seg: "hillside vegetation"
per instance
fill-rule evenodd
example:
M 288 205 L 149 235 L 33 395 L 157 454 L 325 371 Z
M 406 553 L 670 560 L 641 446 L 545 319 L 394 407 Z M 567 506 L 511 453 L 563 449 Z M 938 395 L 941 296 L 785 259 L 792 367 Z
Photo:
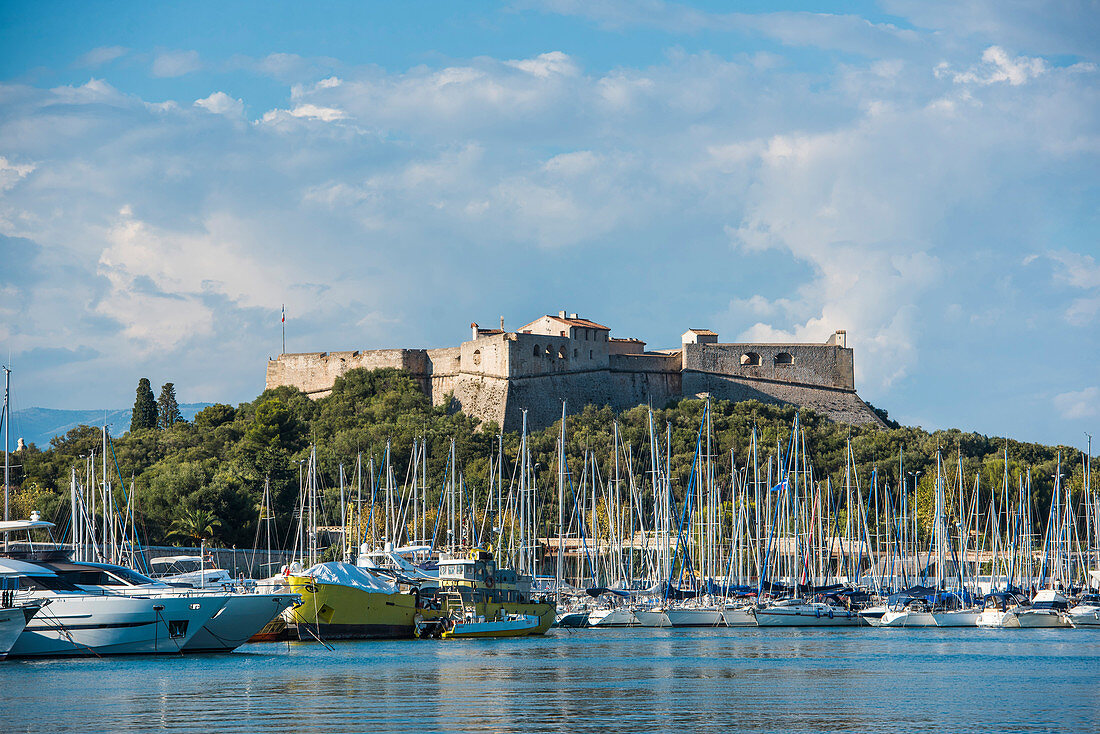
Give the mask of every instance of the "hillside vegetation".
M 334 510 L 341 463 L 351 483 L 357 454 L 380 462 L 388 441 L 398 488 L 403 483 L 414 439 L 428 439 L 428 472 L 437 497 L 443 482 L 452 438 L 455 442 L 457 463 L 468 484 L 484 492 L 490 454 L 497 452 L 497 427 L 431 404 L 407 373 L 396 370 L 352 370 L 337 380 L 330 396 L 314 401 L 292 387 L 269 389 L 247 404 L 209 406 L 189 421 L 179 419 L 167 426 L 138 428 L 111 440 L 107 471 L 114 486 L 134 487 L 142 543 L 149 544 L 180 542 L 180 528 L 200 523 L 216 542 L 243 547 L 253 545 L 265 480 L 269 481 L 277 526 L 283 538 L 293 527 L 301 464 L 314 444 L 330 513 Z M 978 473 L 984 498 L 1002 489 L 1006 445 L 1011 494 L 1029 469 L 1037 522 L 1045 522 L 1059 453 L 1066 487 L 1079 494 L 1083 484 L 1082 453 L 1073 448 L 1024 443 L 955 430 L 928 432 L 911 426 L 880 430 L 835 424 L 807 410 L 800 411 L 807 453 L 817 480 L 843 484 L 846 466 L 846 440 L 851 438 L 858 477 L 865 496 L 874 471 L 876 480 L 898 490 L 899 451 L 904 451 L 904 473 L 919 472 L 923 497 L 934 479 L 936 450 L 942 451 L 952 487 L 961 461 L 963 480 L 970 489 Z M 26 517 L 33 508 L 57 524 L 60 537 L 68 526 L 70 474 L 74 469 L 82 482 L 93 450 L 101 468 L 101 430 L 82 425 L 53 440 L 44 451 L 32 444 L 17 455 L 11 516 Z M 778 443 L 788 441 L 797 409 L 758 403 L 712 402 L 713 452 L 728 487 L 731 451 L 739 467 L 748 460 L 753 427 L 758 428 L 761 480 Z M 617 413 L 606 407 L 588 406 L 567 421 L 567 456 L 578 477 L 586 448 L 595 452 L 604 479 L 611 473 L 613 424 L 617 420 L 624 445 L 631 447 L 635 480 L 642 483 L 649 466 L 649 409 L 643 405 Z M 679 497 L 688 481 L 704 402 L 687 399 L 653 410 L 653 425 L 661 434 L 670 431 L 674 493 Z M 538 481 L 547 509 L 556 501 L 556 445 L 561 423 L 528 436 L 533 461 L 539 463 Z M 520 437 L 511 432 L 502 437 L 506 461 L 505 488 L 518 452 Z

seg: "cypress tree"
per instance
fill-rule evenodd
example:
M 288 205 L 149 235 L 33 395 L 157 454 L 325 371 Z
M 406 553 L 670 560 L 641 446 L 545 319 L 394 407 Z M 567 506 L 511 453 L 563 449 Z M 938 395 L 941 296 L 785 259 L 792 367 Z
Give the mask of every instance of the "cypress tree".
M 156 423 L 158 428 L 162 429 L 166 429 L 170 427 L 181 418 L 177 402 L 173 383 L 166 383 L 162 388 L 159 398 L 156 405 L 157 413 Z
M 136 391 L 136 399 L 132 412 L 132 416 L 130 432 L 145 428 L 152 428 L 156 426 L 157 418 L 157 405 L 155 401 L 149 380 L 143 377 L 139 381 Z

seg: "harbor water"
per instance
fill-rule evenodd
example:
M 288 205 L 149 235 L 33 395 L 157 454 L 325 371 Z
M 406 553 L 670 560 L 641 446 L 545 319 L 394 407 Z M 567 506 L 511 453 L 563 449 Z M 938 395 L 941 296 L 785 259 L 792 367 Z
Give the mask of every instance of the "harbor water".
M 327 649 L 318 643 L 273 643 L 246 645 L 234 653 L 180 658 L 136 657 L 64 660 L 10 660 L 0 665 L 1 721 L 6 732 L 126 731 L 214 732 L 547 731 L 584 732 L 675 730 L 687 731 L 816 732 L 827 730 L 861 732 L 934 731 L 964 732 L 1093 731 L 1100 729 L 1100 630 L 866 629 L 720 629 L 553 630 L 543 637 L 492 640 L 344 642 Z

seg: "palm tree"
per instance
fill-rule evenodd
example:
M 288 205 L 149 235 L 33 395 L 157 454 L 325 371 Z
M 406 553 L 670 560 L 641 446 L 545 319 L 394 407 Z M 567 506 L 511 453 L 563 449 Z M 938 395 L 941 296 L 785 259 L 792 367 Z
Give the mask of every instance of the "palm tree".
M 213 512 L 187 503 L 181 507 L 181 515 L 172 522 L 172 529 L 169 535 L 194 540 L 199 544 L 215 540 L 215 533 L 220 527 L 220 522 Z

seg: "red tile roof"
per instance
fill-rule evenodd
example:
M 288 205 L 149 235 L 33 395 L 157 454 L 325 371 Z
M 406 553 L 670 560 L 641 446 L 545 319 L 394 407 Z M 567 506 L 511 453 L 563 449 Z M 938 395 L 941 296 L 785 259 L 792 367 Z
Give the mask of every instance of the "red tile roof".
M 610 331 L 610 327 L 605 326 L 586 319 L 576 318 L 563 318 L 556 316 L 547 315 L 547 317 L 563 323 L 566 323 L 576 327 L 589 328 L 600 330 Z

